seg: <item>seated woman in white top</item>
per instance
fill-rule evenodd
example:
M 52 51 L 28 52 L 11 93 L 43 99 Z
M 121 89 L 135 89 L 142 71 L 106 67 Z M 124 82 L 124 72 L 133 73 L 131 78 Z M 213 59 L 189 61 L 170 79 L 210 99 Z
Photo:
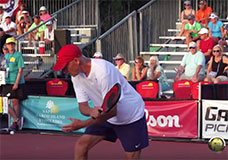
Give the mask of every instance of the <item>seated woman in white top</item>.
M 158 56 L 151 56 L 150 58 L 150 62 L 149 66 L 150 66 L 147 72 L 147 79 L 150 80 L 158 80 L 159 82 L 159 86 L 161 89 L 161 91 L 165 91 L 170 89 L 170 87 L 167 81 L 167 78 L 164 72 L 164 69 L 160 66 L 159 61 L 157 57 Z

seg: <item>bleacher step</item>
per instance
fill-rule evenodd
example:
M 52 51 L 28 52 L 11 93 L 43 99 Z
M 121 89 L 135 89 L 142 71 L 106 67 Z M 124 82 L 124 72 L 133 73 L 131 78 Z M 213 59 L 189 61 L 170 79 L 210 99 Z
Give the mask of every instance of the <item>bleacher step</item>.
M 168 55 L 172 55 L 175 56 L 184 55 L 189 52 L 140 52 L 140 55 L 166 55 L 164 56 Z
M 150 44 L 151 47 L 165 47 L 178 48 L 187 48 L 187 45 L 185 44 Z
M 165 39 L 178 40 L 184 40 L 187 38 L 183 36 L 159 36 L 159 39 Z

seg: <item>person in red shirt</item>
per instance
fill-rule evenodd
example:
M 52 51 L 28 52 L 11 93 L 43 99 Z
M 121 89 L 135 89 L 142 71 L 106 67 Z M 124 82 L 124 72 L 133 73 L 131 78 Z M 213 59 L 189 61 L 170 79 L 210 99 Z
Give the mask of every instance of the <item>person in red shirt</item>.
M 209 19 L 209 17 L 212 12 L 212 8 L 208 6 L 207 7 L 207 3 L 206 0 L 200 0 L 199 4 L 199 8 L 201 8 L 196 12 L 195 19 L 195 20 L 205 27 L 209 26 L 208 25 Z
M 205 56 L 206 62 L 205 60 L 206 65 L 207 63 L 210 59 L 212 55 L 212 50 L 215 45 L 215 43 L 212 37 L 209 37 L 209 32 L 207 28 L 202 28 L 199 33 L 200 35 L 201 40 L 197 42 L 198 50 L 200 50 Z

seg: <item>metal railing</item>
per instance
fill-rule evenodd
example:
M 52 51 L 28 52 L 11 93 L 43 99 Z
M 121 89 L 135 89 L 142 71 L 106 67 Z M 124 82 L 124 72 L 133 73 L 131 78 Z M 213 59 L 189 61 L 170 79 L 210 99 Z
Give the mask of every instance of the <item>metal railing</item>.
M 63 28 L 63 26 L 67 26 L 67 27 L 71 26 L 78 27 L 96 27 L 97 31 L 99 31 L 99 21 L 98 6 L 98 2 L 99 0 L 88 1 L 86 0 L 77 0 L 62 8 L 51 14 L 52 18 L 39 25 L 33 29 L 29 31 L 18 37 L 17 36 L 17 40 L 18 40 L 24 37 L 41 26 L 45 24 L 49 21 L 53 21 L 55 19 L 57 20 L 57 24 L 56 28 Z M 39 8 L 38 10 L 37 5 L 33 6 L 39 11 Z M 33 0 L 32 3 L 35 4 L 36 0 Z M 49 0 L 44 1 L 47 3 L 51 1 Z M 40 3 L 43 5 L 45 4 Z M 62 2 L 61 0 L 59 1 Z M 76 16 L 79 15 L 81 16 Z M 97 35 L 99 34 L 98 32 Z
M 139 41 L 140 51 L 148 51 L 149 49 L 149 45 L 152 43 L 160 43 L 164 41 L 157 38 L 162 35 L 169 35 L 168 28 L 175 28 L 175 23 L 178 18 L 178 0 L 152 0 L 138 10 L 139 16 Z
M 27 40 L 27 35 L 37 29 L 41 26 L 45 24 L 50 21 L 56 22 L 52 25 L 54 29 L 59 28 L 81 28 L 79 27 L 87 28 L 94 27 L 96 33 L 95 38 L 99 34 L 99 27 L 98 23 L 99 23 L 98 0 L 89 1 L 85 0 L 68 1 L 59 0 L 54 3 L 50 0 L 42 1 L 32 0 L 26 3 L 31 3 L 32 8 L 36 8 L 32 12 L 34 16 L 39 11 L 39 7 L 43 5 L 47 7 L 49 12 L 52 11 L 51 6 L 55 5 L 55 12 L 51 14 L 51 18 L 48 20 L 37 26 L 28 32 L 27 32 L 20 36 L 16 37 L 18 50 L 22 52 L 24 56 L 26 66 L 24 70 L 25 76 L 36 75 L 36 77 L 42 77 L 42 74 L 44 74 L 50 70 L 56 59 L 55 54 L 54 55 L 55 50 L 52 45 L 51 48 L 46 46 L 49 50 L 45 50 L 45 55 L 38 55 L 39 51 L 38 42 L 33 43 L 32 47 L 27 46 L 28 42 Z M 93 52 L 95 47 L 86 47 L 92 43 L 85 43 L 82 47 L 83 50 L 88 50 L 88 48 L 92 48 Z M 93 42 L 97 39 L 92 37 Z M 69 5 L 68 2 L 72 2 Z
M 103 52 L 102 53 L 104 58 L 107 60 L 111 62 L 113 61 L 113 57 L 118 53 L 122 53 L 125 57 L 127 61 L 136 58 L 134 57 L 138 55 L 137 34 L 137 15 L 136 11 L 134 11 L 131 13 L 103 34 L 99 37 L 96 43 L 97 45 L 97 51 Z
M 47 9 L 49 13 L 58 14 L 59 17 L 57 17 L 59 26 L 67 24 L 68 25 L 96 25 L 99 23 L 98 20 L 99 16 L 98 15 L 98 0 L 23 0 L 23 3 L 25 3 L 27 7 L 27 9 L 30 13 L 32 15 L 39 15 L 39 10 L 41 6 L 46 6 Z M 64 12 L 62 11 L 65 10 Z

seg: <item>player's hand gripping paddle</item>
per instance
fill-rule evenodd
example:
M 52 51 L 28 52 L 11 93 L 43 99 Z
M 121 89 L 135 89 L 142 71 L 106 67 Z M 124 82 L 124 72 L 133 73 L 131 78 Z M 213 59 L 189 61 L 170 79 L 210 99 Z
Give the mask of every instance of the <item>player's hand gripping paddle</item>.
M 119 83 L 116 83 L 107 93 L 104 98 L 102 106 L 101 105 L 102 111 L 99 112 L 104 112 L 106 113 L 110 111 L 116 104 L 119 100 L 121 93 L 121 87 Z

